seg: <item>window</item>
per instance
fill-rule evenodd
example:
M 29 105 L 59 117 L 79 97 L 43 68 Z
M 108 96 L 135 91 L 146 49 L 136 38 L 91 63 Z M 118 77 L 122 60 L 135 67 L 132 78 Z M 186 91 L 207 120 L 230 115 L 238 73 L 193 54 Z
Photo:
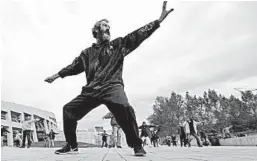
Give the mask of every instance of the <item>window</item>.
M 3 120 L 7 120 L 7 112 L 3 111 L 1 111 L 1 119 Z
M 11 120 L 12 122 L 16 122 L 20 123 L 21 121 L 21 113 L 19 113 L 11 111 Z
M 26 113 L 24 113 L 24 120 L 26 121 L 31 120 L 31 115 Z
M 55 118 L 51 117 L 48 117 L 55 122 L 56 123 L 57 123 Z
M 37 137 L 39 142 L 44 141 L 46 134 L 46 130 L 44 125 L 44 121 L 45 119 L 36 115 L 34 115 L 34 119 L 40 119 L 40 121 L 35 122 L 36 131 Z

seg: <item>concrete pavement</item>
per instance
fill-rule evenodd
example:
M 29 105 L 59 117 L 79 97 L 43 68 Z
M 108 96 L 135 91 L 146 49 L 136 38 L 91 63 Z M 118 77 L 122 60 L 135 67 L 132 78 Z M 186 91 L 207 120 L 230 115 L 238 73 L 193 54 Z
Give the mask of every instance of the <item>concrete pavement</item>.
M 182 147 L 172 147 L 162 146 L 157 148 L 151 147 L 153 148 L 146 147 L 147 155 L 144 157 L 135 157 L 132 149 L 128 148 L 117 149 L 97 148 L 87 148 L 79 149 L 81 153 L 74 155 L 55 155 L 54 152 L 55 149 L 51 148 L 35 148 L 25 149 L 5 147 L 1 149 L 1 160 L 4 161 L 138 161 L 136 160 L 145 161 L 170 161 L 168 160 L 177 161 L 257 161 L 257 147 L 234 147 L 230 146 L 210 147 L 205 147 L 201 148 L 194 146 L 190 148 Z

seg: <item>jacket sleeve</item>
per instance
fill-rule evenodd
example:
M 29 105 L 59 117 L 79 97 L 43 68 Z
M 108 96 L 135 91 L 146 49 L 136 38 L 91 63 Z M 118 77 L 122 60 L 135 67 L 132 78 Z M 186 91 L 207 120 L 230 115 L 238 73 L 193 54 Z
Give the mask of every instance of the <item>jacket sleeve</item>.
M 133 32 L 122 38 L 121 39 L 121 47 L 120 45 L 121 51 L 124 57 L 126 56 L 135 49 L 145 40 L 158 28 L 159 28 L 160 24 L 158 20 L 156 20 L 138 29 Z
M 83 57 L 83 53 L 81 53 L 80 56 L 76 57 L 71 64 L 64 68 L 60 71 L 58 73 L 61 78 L 63 78 L 67 76 L 70 76 L 79 74 L 83 72 L 84 70 Z

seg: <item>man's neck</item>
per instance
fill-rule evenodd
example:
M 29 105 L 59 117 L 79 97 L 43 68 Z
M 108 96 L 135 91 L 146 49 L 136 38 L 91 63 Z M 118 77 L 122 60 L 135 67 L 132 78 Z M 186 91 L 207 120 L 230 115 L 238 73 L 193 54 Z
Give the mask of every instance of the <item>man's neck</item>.
M 109 43 L 109 41 L 100 39 L 97 39 L 97 40 L 96 44 L 101 45 L 99 44 L 104 44 Z

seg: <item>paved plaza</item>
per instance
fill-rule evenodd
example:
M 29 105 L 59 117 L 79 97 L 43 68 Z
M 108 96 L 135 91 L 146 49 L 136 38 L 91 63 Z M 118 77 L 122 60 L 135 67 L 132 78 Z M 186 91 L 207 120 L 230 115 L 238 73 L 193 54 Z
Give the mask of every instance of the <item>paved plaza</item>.
M 85 148 L 79 149 L 81 153 L 74 155 L 56 155 L 53 153 L 55 149 L 47 148 L 35 148 L 25 149 L 5 147 L 1 149 L 1 160 L 4 161 L 138 161 L 170 161 L 168 160 L 177 161 L 257 161 L 257 147 L 234 147 L 230 146 L 212 147 L 206 147 L 200 148 L 196 147 L 186 148 L 161 146 L 163 147 L 151 148 L 145 148 L 148 154 L 144 157 L 134 157 L 132 149 L 127 148 L 119 149 L 111 148 L 113 149 L 101 148 Z

